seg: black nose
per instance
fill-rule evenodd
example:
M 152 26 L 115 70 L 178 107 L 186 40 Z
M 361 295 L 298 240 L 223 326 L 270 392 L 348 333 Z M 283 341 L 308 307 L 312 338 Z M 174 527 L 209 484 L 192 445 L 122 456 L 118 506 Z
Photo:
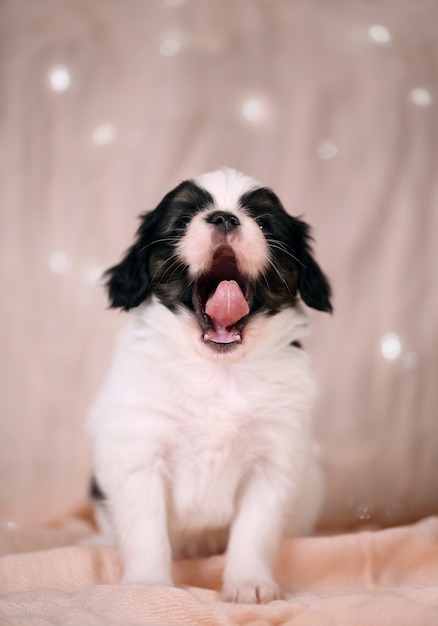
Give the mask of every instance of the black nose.
M 212 224 L 218 229 L 226 233 L 227 233 L 237 228 L 241 224 L 237 216 L 231 213 L 223 211 L 215 211 L 206 217 L 207 222 Z

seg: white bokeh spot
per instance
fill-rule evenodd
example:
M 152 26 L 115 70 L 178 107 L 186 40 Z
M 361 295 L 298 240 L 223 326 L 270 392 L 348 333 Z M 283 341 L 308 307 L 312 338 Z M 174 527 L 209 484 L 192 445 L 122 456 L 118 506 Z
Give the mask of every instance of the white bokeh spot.
M 259 98 L 252 97 L 247 99 L 243 103 L 241 111 L 243 116 L 245 120 L 250 122 L 255 123 L 261 122 L 264 118 L 266 113 L 266 109 L 264 105 Z
M 86 282 L 91 285 L 95 286 L 96 285 L 98 286 L 103 284 L 103 278 L 104 270 L 102 267 L 95 265 L 91 265 L 87 267 L 85 272 L 86 278 Z
M 52 272 L 56 274 L 63 274 L 67 272 L 70 266 L 70 261 L 68 257 L 64 252 L 60 251 L 56 251 L 51 254 L 49 258 L 49 267 Z
M 396 359 L 400 356 L 401 352 L 401 342 L 400 338 L 395 332 L 389 332 L 382 336 L 380 343 L 381 352 L 383 357 L 388 360 L 392 360 Z
M 392 37 L 390 32 L 388 28 L 380 24 L 376 24 L 369 27 L 368 32 L 369 36 L 373 42 L 379 45 L 387 45 L 391 43 Z
M 327 161 L 333 159 L 338 153 L 338 148 L 336 144 L 328 140 L 323 142 L 318 146 L 317 151 L 317 155 L 319 159 Z
M 172 57 L 176 55 L 180 52 L 181 48 L 181 42 L 176 39 L 170 38 L 163 41 L 160 46 L 160 55 L 167 57 Z
M 93 130 L 92 135 L 92 141 L 94 145 L 99 146 L 105 146 L 111 144 L 116 139 L 117 135 L 117 129 L 114 125 L 110 124 L 103 124 L 98 126 Z
M 65 91 L 70 87 L 71 82 L 71 78 L 70 73 L 66 67 L 61 65 L 58 65 L 53 67 L 50 71 L 49 76 L 49 81 L 50 85 L 54 91 L 60 92 Z
M 402 363 L 404 369 L 409 370 L 413 370 L 417 368 L 419 363 L 419 358 L 418 354 L 414 351 L 410 350 L 403 354 Z
M 173 8 L 181 6 L 186 3 L 187 0 L 163 0 L 163 4 L 168 7 Z
M 430 106 L 432 102 L 432 98 L 430 92 L 424 88 L 418 87 L 410 90 L 410 98 L 413 104 L 420 107 L 425 107 Z

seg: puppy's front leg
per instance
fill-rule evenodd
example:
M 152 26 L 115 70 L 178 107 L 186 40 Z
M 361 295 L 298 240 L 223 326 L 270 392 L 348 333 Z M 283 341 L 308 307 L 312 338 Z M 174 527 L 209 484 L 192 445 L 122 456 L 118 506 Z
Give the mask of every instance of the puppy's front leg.
M 283 531 L 284 499 L 278 488 L 282 481 L 261 468 L 257 468 L 245 485 L 241 496 L 236 517 L 232 525 L 227 552 L 224 574 L 223 597 L 229 601 L 247 603 L 265 603 L 279 598 L 281 594 L 272 574 L 272 564 L 277 552 Z
M 123 583 L 143 583 L 151 585 L 172 586 L 171 565 L 171 550 L 168 535 L 166 513 L 165 488 L 164 480 L 159 470 L 155 468 L 142 468 L 132 470 L 114 492 L 110 496 L 110 504 L 117 533 L 124 567 Z

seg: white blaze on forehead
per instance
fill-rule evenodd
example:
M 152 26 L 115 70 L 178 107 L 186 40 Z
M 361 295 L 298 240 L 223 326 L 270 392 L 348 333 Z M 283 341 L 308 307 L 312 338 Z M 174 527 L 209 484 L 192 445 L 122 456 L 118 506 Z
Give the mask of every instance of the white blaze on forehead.
M 202 175 L 192 179 L 196 184 L 210 193 L 213 199 L 213 205 L 197 214 L 192 218 L 185 234 L 178 245 L 180 257 L 188 264 L 191 276 L 195 278 L 209 270 L 212 266 L 214 253 L 218 243 L 214 243 L 216 232 L 214 226 L 206 221 L 205 216 L 218 210 L 224 210 L 233 213 L 238 217 L 240 224 L 239 228 L 230 232 L 227 236 L 226 243 L 233 249 L 240 272 L 250 278 L 256 279 L 267 267 L 269 263 L 269 249 L 264 236 L 254 219 L 241 210 L 240 199 L 245 194 L 262 186 L 254 179 L 229 168 L 226 168 Z
M 238 231 L 232 231 L 227 238 L 227 243 L 233 249 L 240 271 L 247 276 L 255 279 L 266 269 L 269 262 L 269 250 L 264 235 L 254 220 L 243 213 L 239 213 L 240 225 Z M 214 227 L 206 221 L 205 216 L 217 209 L 199 213 L 191 220 L 184 236 L 178 244 L 179 255 L 189 266 L 190 275 L 195 278 L 209 270 L 212 264 L 214 253 L 217 247 L 213 241 L 215 233 Z
M 242 196 L 252 190 L 263 186 L 254 179 L 231 168 L 224 168 L 212 172 L 201 175 L 193 179 L 195 183 L 207 190 L 213 197 L 216 209 L 231 210 L 239 208 L 239 201 Z

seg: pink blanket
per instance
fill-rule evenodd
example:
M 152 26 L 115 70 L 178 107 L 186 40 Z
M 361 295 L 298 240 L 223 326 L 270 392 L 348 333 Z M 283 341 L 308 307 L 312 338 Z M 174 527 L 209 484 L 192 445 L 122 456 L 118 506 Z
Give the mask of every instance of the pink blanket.
M 78 546 L 74 543 L 91 531 L 87 523 L 76 520 L 59 528 L 32 529 L 13 526 L 2 530 L 0 536 L 3 555 L 0 559 L 0 624 L 115 625 L 220 625 L 231 624 L 311 626 L 380 626 L 436 626 L 438 622 L 438 517 L 431 517 L 413 525 L 377 531 L 364 531 L 351 534 L 284 541 L 275 570 L 284 593 L 284 599 L 264 606 L 236 605 L 224 603 L 219 595 L 223 556 L 174 563 L 175 588 L 150 587 L 119 584 L 120 563 L 116 549 Z

